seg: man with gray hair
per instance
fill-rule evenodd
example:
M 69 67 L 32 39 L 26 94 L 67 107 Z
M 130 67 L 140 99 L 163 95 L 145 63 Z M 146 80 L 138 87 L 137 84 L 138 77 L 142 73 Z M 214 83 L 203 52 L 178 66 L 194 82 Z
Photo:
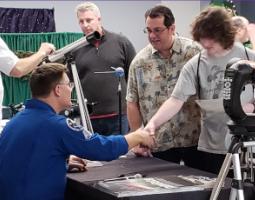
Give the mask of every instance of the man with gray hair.
M 125 100 L 126 92 L 126 82 L 128 75 L 129 66 L 135 54 L 135 49 L 129 40 L 122 35 L 107 31 L 103 28 L 100 10 L 94 3 L 86 2 L 76 6 L 76 13 L 80 27 L 84 34 L 87 35 L 95 31 L 99 32 L 102 38 L 78 50 L 75 55 L 75 59 L 83 90 L 85 98 L 87 98 L 88 103 L 96 103 L 93 107 L 93 111 L 90 117 L 94 131 L 105 135 L 122 133 L 123 134 L 128 133 L 128 124 L 126 114 L 126 104 Z M 120 67 L 124 69 L 125 78 L 120 78 L 120 85 L 117 77 L 112 74 L 98 74 L 94 72 L 98 72 L 111 71 L 111 68 L 116 68 Z M 122 119 L 122 123 L 119 123 L 119 110 L 123 111 Z M 121 84 L 121 98 L 118 97 L 118 89 Z M 94 89 L 100 87 L 100 91 Z M 120 132 L 120 125 L 122 129 Z

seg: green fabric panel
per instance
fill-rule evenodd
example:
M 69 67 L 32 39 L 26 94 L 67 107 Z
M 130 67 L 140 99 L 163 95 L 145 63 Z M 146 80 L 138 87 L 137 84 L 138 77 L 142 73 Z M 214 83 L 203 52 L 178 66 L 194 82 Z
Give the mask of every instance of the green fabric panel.
M 16 53 L 20 57 L 24 57 L 17 53 L 18 51 L 25 52 L 36 52 L 40 46 L 41 42 L 49 42 L 54 44 L 57 49 L 61 48 L 77 40 L 84 35 L 81 33 L 69 33 L 71 32 L 58 33 L 52 32 L 54 33 L 0 33 L 0 37 L 6 42 L 10 49 Z M 6 76 L 2 72 L 2 77 L 4 89 L 4 94 L 3 105 L 17 104 L 23 102 L 31 97 L 30 90 L 28 84 L 28 76 L 20 78 L 15 78 Z
M 211 0 L 210 5 L 219 6 L 224 6 L 224 0 Z
M 5 41 L 11 50 L 16 51 L 29 51 L 36 52 L 42 42 L 48 42 L 53 43 L 56 47 L 57 49 L 61 48 L 70 43 L 82 37 L 83 33 L 66 33 L 68 32 L 60 33 L 62 32 L 58 33 L 53 32 L 51 33 L 0 33 L 0 37 Z

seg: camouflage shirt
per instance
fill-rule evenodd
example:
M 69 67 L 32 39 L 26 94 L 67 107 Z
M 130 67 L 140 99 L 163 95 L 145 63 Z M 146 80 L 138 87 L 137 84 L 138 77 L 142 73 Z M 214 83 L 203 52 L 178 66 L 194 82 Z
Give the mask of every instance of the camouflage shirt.
M 140 51 L 133 60 L 130 67 L 126 101 L 133 102 L 137 102 L 139 106 L 143 122 L 143 124 L 147 124 L 147 123 L 160 107 L 164 101 L 165 101 L 170 97 L 178 78 L 182 68 L 187 61 L 200 51 L 200 47 L 196 43 L 189 39 L 181 37 L 176 37 L 171 50 L 171 58 L 162 58 L 157 51 L 150 44 Z M 158 130 L 156 134 L 157 147 L 153 150 L 154 152 L 167 150 L 171 148 L 180 147 L 188 147 L 197 145 L 200 129 L 200 112 L 193 99 L 189 99 L 184 105 L 182 109 L 169 121 L 162 125 Z

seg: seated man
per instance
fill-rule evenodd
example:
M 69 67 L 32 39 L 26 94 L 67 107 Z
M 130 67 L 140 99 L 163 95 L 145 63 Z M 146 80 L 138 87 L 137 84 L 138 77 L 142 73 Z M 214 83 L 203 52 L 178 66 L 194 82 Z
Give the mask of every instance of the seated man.
M 109 161 L 117 158 L 121 155 L 126 154 L 129 149 L 139 144 L 152 147 L 154 143 L 154 137 L 143 131 L 139 130 L 126 135 L 110 136 L 102 136 L 95 134 L 89 139 L 85 139 L 84 135 L 85 129 L 81 126 L 77 125 L 73 121 L 58 114 L 61 110 L 71 107 L 71 93 L 73 84 L 71 84 L 66 73 L 67 68 L 60 64 L 52 63 L 41 66 L 33 71 L 30 80 L 30 86 L 33 98 L 27 101 L 24 110 L 16 115 L 5 127 L 0 138 L 0 193 L 1 199 L 8 200 L 26 199 L 27 200 L 36 200 L 64 199 L 66 168 L 66 160 L 70 154 L 87 159 L 96 160 Z

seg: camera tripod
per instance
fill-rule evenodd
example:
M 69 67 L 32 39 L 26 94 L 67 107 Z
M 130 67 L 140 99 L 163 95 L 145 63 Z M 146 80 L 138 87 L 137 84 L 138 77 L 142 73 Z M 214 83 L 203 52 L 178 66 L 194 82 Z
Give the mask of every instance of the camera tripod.
M 210 197 L 210 200 L 217 200 L 217 198 L 220 192 L 221 188 L 228 173 L 230 168 L 231 163 L 232 161 L 233 167 L 234 177 L 232 181 L 231 188 L 230 196 L 229 199 L 231 200 L 235 200 L 236 198 L 239 200 L 244 200 L 244 181 L 243 183 L 244 178 L 242 178 L 242 173 L 239 154 L 244 151 L 242 150 L 247 148 L 248 157 L 250 152 L 251 156 L 246 160 L 247 162 L 248 167 L 250 170 L 250 177 L 246 176 L 247 180 L 249 178 L 253 183 L 254 179 L 253 168 L 252 147 L 255 147 L 255 136 L 254 138 L 255 133 L 250 133 L 250 136 L 236 135 L 233 136 L 228 152 L 222 165 L 219 174 L 217 178 Z

